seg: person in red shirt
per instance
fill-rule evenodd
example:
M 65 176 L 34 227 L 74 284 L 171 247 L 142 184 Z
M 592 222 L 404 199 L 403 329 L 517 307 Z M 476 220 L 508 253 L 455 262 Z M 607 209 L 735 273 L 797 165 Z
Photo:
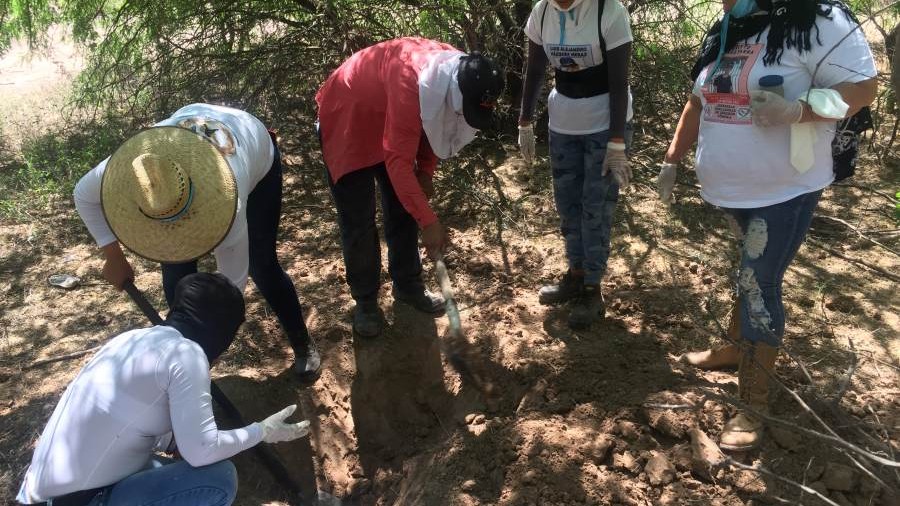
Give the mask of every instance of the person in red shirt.
M 431 258 L 440 258 L 449 243 L 446 230 L 427 202 L 433 193 L 432 178 L 439 159 L 449 158 L 474 139 L 476 132 L 493 126 L 493 107 L 504 87 L 503 73 L 491 60 L 476 52 L 467 54 L 447 44 L 420 38 L 403 38 L 382 42 L 355 53 L 330 75 L 315 97 L 319 108 L 319 134 L 331 189 L 337 209 L 348 285 L 356 304 L 353 315 L 353 329 L 365 338 L 379 335 L 384 318 L 378 305 L 381 265 L 380 248 L 375 218 L 375 181 L 381 190 L 389 268 L 395 299 L 409 304 L 422 312 L 441 314 L 444 299 L 428 291 L 422 281 L 417 229 L 422 230 L 422 242 Z

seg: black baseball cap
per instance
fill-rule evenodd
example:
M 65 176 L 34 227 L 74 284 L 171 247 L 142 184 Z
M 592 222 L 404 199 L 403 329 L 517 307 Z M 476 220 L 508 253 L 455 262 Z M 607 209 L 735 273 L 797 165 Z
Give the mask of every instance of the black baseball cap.
M 477 51 L 473 51 L 467 55 L 461 57 L 461 62 L 458 69 L 457 80 L 463 96 L 463 114 L 466 121 L 471 127 L 481 130 L 490 129 L 494 124 L 493 119 L 495 104 L 504 88 L 504 79 L 502 70 L 494 62 Z

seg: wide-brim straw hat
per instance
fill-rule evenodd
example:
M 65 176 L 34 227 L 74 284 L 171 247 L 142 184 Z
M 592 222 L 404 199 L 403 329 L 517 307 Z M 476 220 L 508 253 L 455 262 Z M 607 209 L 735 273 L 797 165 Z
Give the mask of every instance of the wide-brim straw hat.
M 120 243 L 139 256 L 160 263 L 182 263 L 196 259 L 212 251 L 228 234 L 236 214 L 238 198 L 234 175 L 225 157 L 209 139 L 190 130 L 173 126 L 160 126 L 146 129 L 132 137 L 119 147 L 108 161 L 101 184 L 101 202 L 105 218 Z

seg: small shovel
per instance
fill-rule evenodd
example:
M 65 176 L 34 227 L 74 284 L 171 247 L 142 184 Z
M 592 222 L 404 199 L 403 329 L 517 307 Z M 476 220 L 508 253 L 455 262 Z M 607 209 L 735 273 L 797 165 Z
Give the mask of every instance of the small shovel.
M 472 361 L 469 351 L 469 345 L 463 334 L 459 311 L 455 302 L 453 290 L 446 265 L 441 255 L 435 262 L 435 271 L 442 294 L 445 300 L 445 309 L 449 322 L 449 328 L 444 345 L 444 350 L 451 365 L 460 375 L 464 380 L 468 381 L 480 391 L 488 402 L 493 402 L 493 384 L 485 379 L 482 374 L 477 373 L 470 365 Z

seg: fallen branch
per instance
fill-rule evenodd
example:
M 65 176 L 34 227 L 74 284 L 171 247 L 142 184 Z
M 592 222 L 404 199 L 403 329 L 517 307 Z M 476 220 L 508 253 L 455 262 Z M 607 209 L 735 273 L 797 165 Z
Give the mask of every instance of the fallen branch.
M 889 279 L 896 282 L 900 282 L 900 277 L 897 276 L 877 266 L 872 265 L 861 260 L 846 256 L 846 255 L 820 243 L 812 239 L 808 239 L 808 243 L 821 249 L 837 257 L 858 265 L 880 274 Z
M 900 256 L 900 253 L 878 241 L 862 233 L 860 229 L 842 219 L 825 215 L 817 215 L 819 217 L 839 223 L 856 232 L 859 237 L 888 251 L 896 256 Z
M 24 370 L 28 370 L 51 363 L 73 359 L 92 353 L 98 350 L 103 345 L 98 345 L 91 348 L 54 357 L 38 360 L 24 367 Z
M 760 466 L 750 466 L 736 461 L 730 457 L 726 456 L 723 464 L 728 464 L 743 470 L 759 473 L 797 487 L 807 493 L 814 495 L 828 504 L 834 506 L 841 506 L 809 486 L 795 481 L 768 470 Z

